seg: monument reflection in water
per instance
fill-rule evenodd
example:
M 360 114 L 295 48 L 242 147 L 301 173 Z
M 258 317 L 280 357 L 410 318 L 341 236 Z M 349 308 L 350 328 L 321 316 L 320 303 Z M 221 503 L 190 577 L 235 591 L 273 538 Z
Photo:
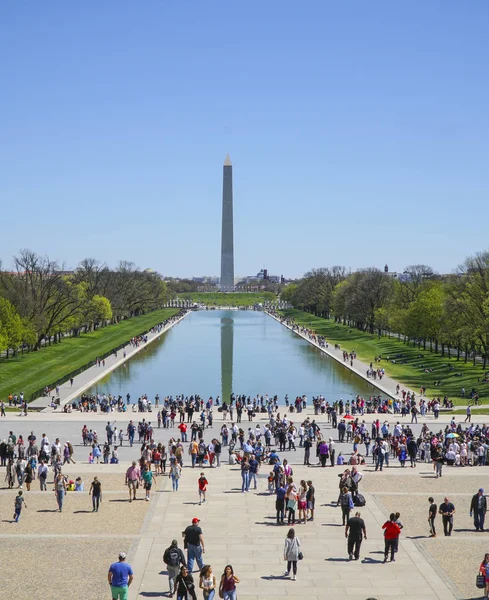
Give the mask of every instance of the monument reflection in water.
M 129 361 L 89 389 L 88 393 L 108 393 L 125 397 L 128 392 L 134 402 L 145 393 L 149 398 L 170 396 L 198 394 L 205 399 L 219 395 L 228 402 L 231 393 L 244 394 L 253 398 L 258 394 L 277 395 L 282 402 L 286 393 L 291 398 L 305 393 L 308 398 L 321 393 L 329 400 L 352 398 L 356 393 L 367 397 L 376 391 L 370 385 L 321 352 L 262 312 L 256 311 L 204 310 L 192 312 L 180 323 L 162 335 L 160 339 L 150 344 Z
M 221 395 L 222 401 L 228 402 L 233 390 L 233 356 L 234 334 L 234 319 L 230 317 L 221 317 Z

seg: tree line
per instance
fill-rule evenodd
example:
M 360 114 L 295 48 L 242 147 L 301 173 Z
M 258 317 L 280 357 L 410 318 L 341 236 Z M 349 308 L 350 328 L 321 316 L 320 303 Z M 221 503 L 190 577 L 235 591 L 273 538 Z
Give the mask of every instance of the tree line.
M 0 351 L 15 354 L 20 350 L 37 350 L 45 344 L 58 343 L 65 334 L 78 335 L 121 320 L 163 307 L 172 295 L 160 275 L 151 271 L 141 271 L 132 262 L 121 261 L 114 270 L 93 258 L 83 259 L 74 271 L 67 271 L 56 261 L 28 250 L 22 250 L 13 260 L 13 268 L 9 271 L 0 267 Z
M 466 362 L 470 356 L 475 364 L 476 356 L 480 356 L 485 371 L 489 354 L 489 252 L 482 252 L 468 258 L 452 274 L 442 276 L 426 265 L 411 265 L 401 274 L 396 275 L 374 268 L 350 272 L 345 267 L 337 266 L 312 270 L 296 283 L 287 286 L 280 296 L 295 307 L 379 336 L 396 334 L 406 342 L 438 352 L 451 354 L 455 352 L 459 360 L 463 354 Z

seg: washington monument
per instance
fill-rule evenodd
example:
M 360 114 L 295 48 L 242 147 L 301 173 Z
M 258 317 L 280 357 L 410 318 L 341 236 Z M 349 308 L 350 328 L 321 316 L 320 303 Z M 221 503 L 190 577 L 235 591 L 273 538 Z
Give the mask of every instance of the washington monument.
M 234 291 L 234 252 L 233 229 L 233 195 L 232 172 L 232 164 L 228 153 L 223 165 L 223 188 L 222 211 L 222 228 L 221 251 L 221 266 L 220 289 L 225 292 Z

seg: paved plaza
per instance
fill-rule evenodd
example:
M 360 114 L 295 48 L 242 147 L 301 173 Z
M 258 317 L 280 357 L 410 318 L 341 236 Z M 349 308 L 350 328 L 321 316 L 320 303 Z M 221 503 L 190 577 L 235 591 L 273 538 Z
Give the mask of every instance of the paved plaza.
M 6 490 L 2 474 L 0 496 L 0 558 L 3 576 L 0 581 L 0 596 L 22 600 L 39 595 L 46 600 L 60 598 L 53 581 L 60 577 L 71 598 L 93 600 L 111 597 L 106 578 L 107 567 L 124 550 L 136 574 L 130 593 L 130 599 L 166 597 L 168 582 L 162 556 L 172 539 L 182 540 L 181 533 L 194 517 L 200 518 L 206 545 L 205 562 L 211 564 L 218 577 L 226 563 L 231 563 L 240 579 L 238 598 L 252 600 L 280 596 L 296 596 L 311 600 L 349 598 L 397 598 L 442 599 L 480 597 L 474 585 L 478 567 L 488 546 L 486 534 L 475 534 L 469 514 L 470 496 L 487 483 L 487 468 L 444 468 L 444 478 L 435 480 L 431 463 L 420 463 L 416 469 L 402 468 L 396 459 L 382 472 L 374 472 L 370 459 L 361 469 L 364 475 L 360 488 L 368 503 L 361 510 L 369 538 L 363 542 L 360 562 L 349 562 L 340 509 L 336 506 L 339 468 L 303 467 L 303 449 L 284 453 L 294 468 L 294 480 L 312 479 L 316 490 L 316 521 L 295 526 L 305 557 L 299 566 L 297 582 L 284 578 L 283 544 L 288 527 L 275 525 L 275 498 L 267 494 L 267 465 L 261 467 L 258 489 L 242 494 L 239 466 L 228 466 L 225 447 L 222 468 L 205 468 L 209 486 L 207 503 L 198 506 L 197 480 L 200 470 L 188 467 L 188 455 L 184 456 L 185 465 L 178 492 L 172 492 L 170 479 L 160 476 L 150 502 L 145 502 L 140 489 L 138 502 L 129 503 L 123 475 L 131 460 L 140 456 L 140 444 L 119 449 L 120 465 L 88 464 L 88 449 L 81 444 L 82 424 L 103 433 L 107 420 L 106 414 L 37 414 L 21 417 L 11 414 L 0 421 L 0 438 L 5 438 L 10 430 L 27 436 L 33 429 L 38 438 L 45 432 L 51 441 L 57 436 L 74 444 L 76 464 L 65 468 L 70 477 L 82 476 L 86 492 L 68 492 L 63 513 L 57 512 L 52 485 L 41 493 L 36 480 L 30 492 L 24 491 L 28 507 L 17 524 L 11 523 L 13 500 L 17 490 Z M 433 495 L 438 505 L 447 493 L 457 508 L 453 537 L 428 539 L 427 496 Z M 383 538 L 381 526 L 390 512 L 399 510 L 404 527 L 396 563 L 383 564 Z M 99 513 L 92 514 L 88 489 L 94 474 L 103 482 L 103 501 Z M 151 419 L 152 413 L 116 414 L 109 417 L 124 429 L 130 417 Z M 155 429 L 155 440 L 165 442 L 179 430 Z M 19 564 L 33 565 L 33 578 L 19 577 Z M 316 418 L 327 438 L 333 433 L 326 424 L 326 415 Z M 205 433 L 206 442 L 219 433 L 221 420 Z M 450 417 L 435 422 L 427 417 L 429 427 L 443 428 Z M 336 445 L 337 451 L 351 452 L 351 444 Z M 43 568 L 34 568 L 40 559 Z M 365 415 L 367 423 L 375 416 Z

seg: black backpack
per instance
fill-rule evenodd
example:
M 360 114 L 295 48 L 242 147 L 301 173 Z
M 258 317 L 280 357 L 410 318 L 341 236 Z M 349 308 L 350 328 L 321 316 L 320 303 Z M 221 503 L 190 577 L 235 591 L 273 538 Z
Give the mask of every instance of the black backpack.
M 355 497 L 354 500 L 354 505 L 358 507 L 362 507 L 366 505 L 366 501 L 363 495 L 358 493 Z
M 173 566 L 178 566 L 180 561 L 180 554 L 177 548 L 173 547 L 172 547 L 168 549 L 165 561 L 168 565 Z

